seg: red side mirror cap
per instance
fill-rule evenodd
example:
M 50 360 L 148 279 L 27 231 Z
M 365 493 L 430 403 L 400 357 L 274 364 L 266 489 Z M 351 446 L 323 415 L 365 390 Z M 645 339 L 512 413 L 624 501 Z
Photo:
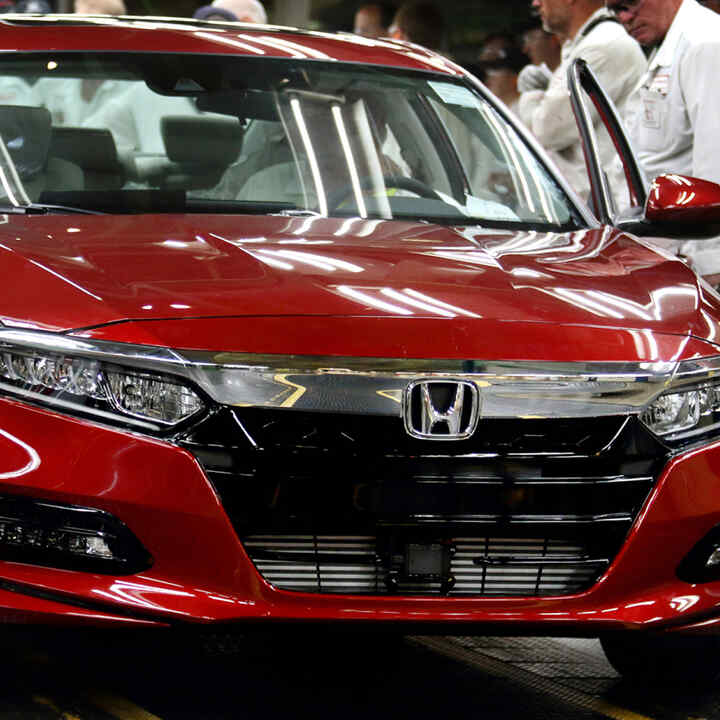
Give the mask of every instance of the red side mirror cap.
M 673 174 L 665 174 L 655 178 L 649 190 L 645 214 L 646 220 L 653 223 L 720 223 L 720 185 L 706 180 Z

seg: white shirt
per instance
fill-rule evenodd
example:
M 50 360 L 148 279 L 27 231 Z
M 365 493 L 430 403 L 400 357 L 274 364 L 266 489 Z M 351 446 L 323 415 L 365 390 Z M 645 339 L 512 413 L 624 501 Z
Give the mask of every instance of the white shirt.
M 582 197 L 589 193 L 589 181 L 580 139 L 570 101 L 567 80 L 567 69 L 576 58 L 583 58 L 594 72 L 605 91 L 622 114 L 629 95 L 637 85 L 647 65 L 646 59 L 638 43 L 630 37 L 619 23 L 609 19 L 595 24 L 599 18 L 613 18 L 605 8 L 601 8 L 591 15 L 575 36 L 564 43 L 562 50 L 562 61 L 551 77 L 547 90 L 531 90 L 521 94 L 518 109 L 519 117 L 531 130 L 545 149 L 549 151 L 559 168 Z M 612 141 L 606 133 L 600 133 L 598 137 L 599 151 L 605 168 L 612 167 L 612 161 L 616 154 Z M 599 117 L 595 114 L 596 127 L 600 124 Z
M 720 71 L 720 16 L 693 0 L 684 0 L 657 52 L 651 57 L 647 70 L 629 100 L 625 117 L 631 144 L 650 179 L 667 172 L 693 176 L 720 182 L 720 93 L 716 90 Z
M 8 76 L 10 77 L 0 77 L 0 105 L 20 105 L 35 106 L 40 104 L 34 89 L 23 80 L 16 77 Z
M 146 153 L 164 155 L 165 149 L 161 133 L 161 118 L 167 115 L 178 115 L 191 116 L 200 114 L 194 104 L 188 97 L 178 96 L 165 96 L 154 93 L 143 83 L 133 83 L 104 105 L 96 112 L 84 119 L 83 126 L 106 128 L 111 129 L 118 151 L 134 150 Z
M 80 126 L 86 118 L 101 109 L 105 103 L 111 100 L 129 86 L 129 82 L 109 80 L 97 83 L 89 89 L 89 96 L 83 92 L 83 80 L 76 78 L 57 78 L 45 77 L 37 81 L 34 88 L 41 104 L 50 111 L 53 125 L 60 126 Z

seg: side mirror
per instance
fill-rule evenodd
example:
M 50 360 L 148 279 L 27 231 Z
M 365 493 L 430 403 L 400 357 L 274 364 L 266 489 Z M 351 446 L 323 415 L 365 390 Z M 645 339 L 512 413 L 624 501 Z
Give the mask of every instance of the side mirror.
M 672 224 L 713 224 L 720 223 L 720 185 L 706 180 L 673 174 L 659 175 L 652 183 L 648 195 L 645 211 L 645 218 L 649 223 Z

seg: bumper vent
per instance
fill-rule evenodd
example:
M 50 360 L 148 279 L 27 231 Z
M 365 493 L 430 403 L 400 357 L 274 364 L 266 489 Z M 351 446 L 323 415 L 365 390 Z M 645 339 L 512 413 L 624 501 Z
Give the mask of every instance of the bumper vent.
M 607 560 L 602 558 L 591 559 L 581 546 L 565 542 L 529 539 L 454 538 L 448 543 L 451 557 L 448 580 L 430 578 L 414 580 L 403 575 L 404 554 L 384 556 L 375 537 L 289 536 L 267 535 L 245 537 L 244 545 L 258 570 L 269 583 L 280 589 L 314 593 L 375 594 L 395 593 L 408 595 L 489 596 L 542 596 L 572 594 L 588 585 L 607 564 Z

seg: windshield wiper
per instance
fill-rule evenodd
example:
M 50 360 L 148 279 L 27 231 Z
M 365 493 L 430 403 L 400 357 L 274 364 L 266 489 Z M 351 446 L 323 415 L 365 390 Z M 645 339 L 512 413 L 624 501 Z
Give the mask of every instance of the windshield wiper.
M 289 208 L 273 214 L 291 217 L 322 217 L 321 213 L 312 210 L 296 208 Z
M 0 214 L 40 215 L 59 213 L 86 214 L 91 215 L 101 215 L 105 214 L 104 212 L 71 206 L 35 203 L 28 205 L 18 206 L 12 205 L 6 206 L 0 205 Z

